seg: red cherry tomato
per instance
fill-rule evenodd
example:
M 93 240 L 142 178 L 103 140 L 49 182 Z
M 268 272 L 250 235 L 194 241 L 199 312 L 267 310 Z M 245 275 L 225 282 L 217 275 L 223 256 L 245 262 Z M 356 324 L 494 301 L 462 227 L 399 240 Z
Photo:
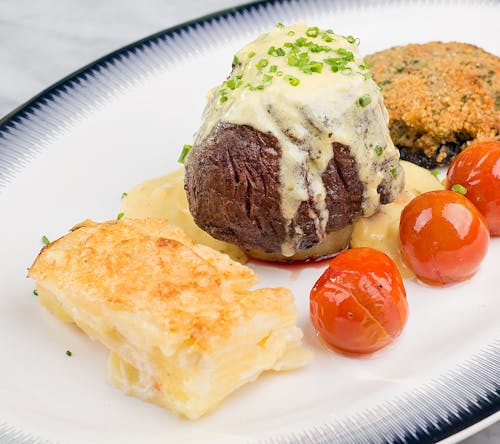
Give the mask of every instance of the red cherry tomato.
M 361 354 L 374 352 L 391 343 L 401 332 L 407 320 L 408 308 L 405 289 L 400 273 L 392 260 L 382 252 L 369 248 L 355 248 L 343 252 L 331 260 L 328 268 L 318 280 L 311 291 L 310 298 L 310 316 L 314 327 L 322 338 L 334 348 L 344 352 Z
M 493 141 L 491 142 L 479 142 L 472 145 L 461 152 L 453 161 L 447 173 L 446 188 L 450 189 L 455 185 L 462 185 L 467 191 L 465 195 L 478 209 L 485 217 L 487 221 L 491 235 L 500 236 L 500 142 Z
M 488 249 L 489 241 L 489 232 L 484 218 L 472 203 L 462 195 L 456 192 L 445 190 L 426 192 L 413 199 L 402 211 L 400 223 L 400 237 L 402 254 L 405 261 L 421 280 L 432 285 L 444 285 L 469 279 L 477 270 Z

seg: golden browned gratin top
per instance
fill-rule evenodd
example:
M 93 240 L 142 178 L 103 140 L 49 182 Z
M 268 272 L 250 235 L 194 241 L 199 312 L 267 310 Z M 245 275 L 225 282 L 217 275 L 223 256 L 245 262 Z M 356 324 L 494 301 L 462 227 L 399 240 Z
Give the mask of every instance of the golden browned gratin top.
M 167 340 L 175 342 L 187 340 L 199 349 L 212 349 L 231 334 L 231 330 L 260 313 L 281 312 L 284 306 L 290 308 L 290 317 L 296 315 L 291 293 L 283 288 L 248 290 L 258 280 L 252 270 L 207 247 L 193 243 L 182 231 L 160 219 L 123 219 L 99 224 L 90 221 L 86 221 L 74 227 L 68 235 L 44 247 L 29 271 L 29 276 L 44 284 L 57 285 L 54 290 L 74 295 L 74 299 L 86 304 L 88 310 L 106 310 L 113 313 L 134 314 L 142 322 L 153 324 L 163 323 Z

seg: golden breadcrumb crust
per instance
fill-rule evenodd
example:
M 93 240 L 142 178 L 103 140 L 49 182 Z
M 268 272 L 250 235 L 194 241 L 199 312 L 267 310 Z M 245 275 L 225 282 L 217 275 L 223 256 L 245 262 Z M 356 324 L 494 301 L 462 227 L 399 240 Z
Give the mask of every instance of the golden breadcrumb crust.
M 249 287 L 256 283 L 257 279 L 252 270 L 232 260 L 227 256 L 202 245 L 194 244 L 180 229 L 168 224 L 162 219 L 124 219 L 117 221 L 111 221 L 98 224 L 87 220 L 73 228 L 70 233 L 44 247 L 29 270 L 28 276 L 42 283 L 55 283 L 57 290 L 81 299 L 89 306 L 94 303 L 112 311 L 136 313 L 153 324 L 161 323 L 169 341 L 177 343 L 188 340 L 192 347 L 201 351 L 214 349 L 229 336 L 234 327 L 260 313 L 271 313 L 289 307 L 291 317 L 297 316 L 292 294 L 285 288 L 263 289 L 249 291 Z
M 473 45 L 455 42 L 446 43 L 438 42 L 431 42 L 426 44 L 413 44 L 395 47 L 369 55 L 365 59 L 369 66 L 377 83 L 381 86 L 385 104 L 389 112 L 391 136 L 396 146 L 413 151 L 421 151 L 429 158 L 433 158 L 436 164 L 446 164 L 462 148 L 475 141 L 488 140 L 500 140 L 500 58 Z

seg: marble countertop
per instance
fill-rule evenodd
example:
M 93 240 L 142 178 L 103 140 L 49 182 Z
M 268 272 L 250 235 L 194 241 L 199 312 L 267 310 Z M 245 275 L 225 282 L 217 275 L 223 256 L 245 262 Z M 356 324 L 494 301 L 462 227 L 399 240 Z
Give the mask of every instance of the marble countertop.
M 241 4 L 242 0 L 143 0 L 109 1 L 89 0 L 19 0 L 0 2 L 0 58 L 2 65 L 0 72 L 0 117 L 7 114 L 47 87 L 74 71 L 113 50 L 165 28 L 212 12 Z M 500 442 L 500 422 L 462 441 L 467 444 L 492 444 Z

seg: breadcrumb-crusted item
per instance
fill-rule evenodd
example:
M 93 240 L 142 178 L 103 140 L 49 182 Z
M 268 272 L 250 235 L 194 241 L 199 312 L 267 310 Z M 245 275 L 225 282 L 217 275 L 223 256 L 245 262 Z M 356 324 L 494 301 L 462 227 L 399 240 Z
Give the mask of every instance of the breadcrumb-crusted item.
M 302 331 L 296 326 L 297 312 L 292 294 L 285 288 L 248 289 L 258 281 L 251 269 L 208 247 L 194 243 L 179 229 L 160 219 L 123 219 L 101 223 L 85 221 L 75 227 L 65 236 L 43 248 L 27 275 L 36 280 L 40 303 L 65 321 L 73 321 L 92 338 L 100 341 L 110 349 L 109 374 L 112 383 L 127 393 L 167 408 L 190 419 L 194 419 L 213 409 L 230 393 L 267 370 L 286 370 L 306 365 L 312 354 L 301 347 Z
M 385 104 L 390 116 L 390 132 L 394 143 L 400 150 L 401 158 L 428 168 L 447 164 L 465 147 L 476 141 L 500 140 L 500 58 L 473 45 L 455 42 L 446 43 L 438 42 L 432 42 L 425 44 L 413 44 L 395 47 L 369 55 L 365 59 L 369 66 L 377 83 L 381 86 Z

